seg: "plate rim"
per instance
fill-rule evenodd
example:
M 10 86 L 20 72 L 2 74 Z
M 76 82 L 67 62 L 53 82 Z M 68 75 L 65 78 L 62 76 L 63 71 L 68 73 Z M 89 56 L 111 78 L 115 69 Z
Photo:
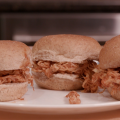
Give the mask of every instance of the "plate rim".
M 118 105 L 116 106 L 120 105 L 120 101 L 116 101 L 112 102 L 106 102 L 102 103 L 90 104 L 73 104 L 59 105 L 32 105 L 20 103 L 15 104 L 17 103 L 6 103 L 8 102 L 4 103 L 0 102 L 0 107 L 5 107 L 3 106 L 8 107 L 24 107 L 39 108 L 90 108 L 103 107 L 107 107 L 114 106 Z

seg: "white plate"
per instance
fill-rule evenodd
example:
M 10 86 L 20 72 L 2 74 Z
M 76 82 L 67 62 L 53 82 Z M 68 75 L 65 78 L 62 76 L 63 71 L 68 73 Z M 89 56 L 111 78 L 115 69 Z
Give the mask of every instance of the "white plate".
M 57 91 L 41 89 L 39 88 L 35 85 L 35 90 L 33 91 L 32 87 L 29 86 L 28 88 L 28 92 L 23 96 L 24 100 L 18 100 L 7 102 L 0 102 L 0 110 L 14 112 L 26 113 L 33 114 L 75 114 L 88 113 L 104 111 L 119 109 L 120 107 L 120 102 L 110 97 L 109 93 L 106 90 L 103 94 L 95 93 L 81 93 L 80 91 L 76 91 L 80 94 L 81 104 L 79 104 L 73 105 L 69 104 L 68 100 L 65 96 L 70 92 L 68 91 Z

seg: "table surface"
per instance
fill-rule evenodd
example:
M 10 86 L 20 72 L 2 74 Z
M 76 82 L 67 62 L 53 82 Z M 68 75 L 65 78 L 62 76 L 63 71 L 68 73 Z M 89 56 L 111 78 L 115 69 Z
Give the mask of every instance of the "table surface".
M 15 113 L 3 111 L 0 111 L 0 120 L 41 120 L 39 119 L 44 120 L 62 120 L 60 119 L 65 120 L 119 120 L 120 118 L 120 110 L 115 110 L 113 111 L 101 112 L 97 113 L 83 114 L 66 115 L 48 115 L 32 114 L 27 114 Z

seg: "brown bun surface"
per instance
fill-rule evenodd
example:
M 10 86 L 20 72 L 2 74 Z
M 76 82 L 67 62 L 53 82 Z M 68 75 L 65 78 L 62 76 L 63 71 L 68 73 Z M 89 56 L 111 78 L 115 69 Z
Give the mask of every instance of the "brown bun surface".
M 107 89 L 111 96 L 116 99 L 119 100 L 120 100 L 120 90 L 118 89 L 119 90 L 115 90 L 118 91 L 113 93 L 115 94 L 112 94 L 112 90 L 113 91 L 111 87 L 108 87 Z
M 10 70 L 21 69 L 25 67 L 30 65 L 31 63 L 30 58 L 31 54 L 31 50 L 28 46 L 21 42 L 15 41 L 5 40 L 1 40 L 0 43 L 0 71 L 5 70 Z
M 33 55 L 33 61 L 44 60 L 50 61 L 63 62 L 69 62 L 80 63 L 84 60 L 88 59 L 93 60 L 98 60 L 100 49 L 101 51 L 101 47 L 99 43 L 94 39 L 90 37 L 80 35 L 62 34 L 60 35 L 51 35 L 43 37 L 37 41 L 33 47 L 32 51 Z
M 82 62 L 85 60 L 98 60 L 99 56 L 99 51 L 100 53 L 101 48 L 100 44 L 94 39 L 90 37 L 80 35 L 63 34 L 59 35 L 54 35 L 46 36 L 38 40 L 35 44 L 32 49 L 32 59 L 33 61 L 37 61 L 41 60 L 44 61 L 63 62 L 84 63 Z M 53 76 L 49 78 L 46 77 L 42 71 L 42 73 L 36 72 L 33 69 L 32 73 L 35 81 L 38 85 L 38 86 L 49 89 L 58 90 L 73 90 L 82 89 L 82 86 L 83 80 L 78 77 L 72 76 L 69 74 L 64 75 L 60 74 L 53 74 Z
M 8 83 L 0 85 L 0 101 L 2 102 L 14 100 L 19 99 L 24 95 L 27 91 L 28 82 L 23 82 L 25 83 Z
M 111 68 L 115 68 L 120 67 L 120 35 L 118 36 L 117 36 L 106 42 L 100 53 L 99 58 L 99 59 L 100 65 L 99 63 L 100 68 L 105 69 Z
M 5 40 L 1 40 L 0 43 L 0 84 L 0 101 L 6 101 L 15 100 L 21 98 L 27 91 L 28 82 L 27 82 L 29 78 L 27 77 L 30 75 L 29 72 L 28 67 L 32 66 L 31 65 L 31 55 L 32 51 L 31 50 L 28 46 L 21 42 L 15 41 Z M 16 71 L 14 70 L 20 71 L 18 70 L 25 71 L 22 73 L 17 73 L 9 74 L 11 70 Z M 25 81 L 21 81 L 20 83 L 21 77 L 24 77 Z M 4 80 L 7 82 L 2 84 L 1 80 L 5 81 Z M 8 74 L 7 74 L 3 72 L 7 72 L 8 70 Z M 25 70 L 27 70 L 27 73 L 26 75 Z M 7 77 L 8 75 L 8 78 L 4 78 Z M 10 81 L 13 80 L 12 82 Z
M 82 89 L 82 84 L 83 82 L 79 79 L 74 78 L 70 76 L 69 78 L 71 79 L 65 78 L 64 78 L 57 76 L 53 75 L 53 77 L 49 78 L 46 77 L 44 73 L 39 73 L 32 71 L 33 76 L 35 81 L 39 87 L 44 88 L 45 88 L 53 90 L 73 90 Z

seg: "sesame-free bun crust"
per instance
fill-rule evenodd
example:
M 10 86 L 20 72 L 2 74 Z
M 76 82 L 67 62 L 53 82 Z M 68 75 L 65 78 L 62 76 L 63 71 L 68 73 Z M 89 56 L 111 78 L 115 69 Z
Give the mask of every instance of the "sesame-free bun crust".
M 23 82 L 25 83 L 8 83 L 0 85 L 0 102 L 2 102 L 14 100 L 21 98 L 27 91 L 27 88 L 28 82 Z
M 100 53 L 99 58 L 100 66 L 99 64 L 100 68 L 103 68 L 101 69 L 115 68 L 120 67 L 120 35 L 118 36 L 117 36 L 106 42 Z
M 33 61 L 44 60 L 50 61 L 63 62 L 69 62 L 80 63 L 85 60 L 88 59 L 93 60 L 98 60 L 100 49 L 101 51 L 101 47 L 99 43 L 94 39 L 90 37 L 79 35 L 65 34 L 61 34 L 59 35 L 51 35 L 43 37 L 37 41 L 33 47 L 32 51 L 33 55 Z
M 120 100 L 120 89 L 118 88 L 118 89 L 116 89 L 115 91 L 110 87 L 107 88 L 108 91 L 113 98 L 117 99 L 117 100 Z M 114 91 L 114 92 L 113 92 Z
M 31 50 L 28 46 L 21 42 L 16 41 L 4 40 L 0 40 L 0 71 L 5 70 L 10 70 L 21 69 L 25 67 L 30 65 L 31 64 L 30 61 Z
M 66 79 L 65 77 L 64 79 L 62 75 L 58 75 L 57 77 L 57 75 L 53 75 L 53 77 L 49 78 L 47 78 L 43 72 L 41 73 L 39 73 L 32 71 L 33 77 L 36 83 L 39 87 L 53 90 L 73 90 L 82 89 L 82 82 L 83 84 L 82 80 L 73 78 L 72 76 L 68 75 L 67 75 Z M 69 80 L 67 77 L 69 76 Z
M 65 34 L 61 34 L 59 35 L 52 35 L 46 36 L 38 40 L 35 44 L 32 49 L 32 57 L 33 61 L 37 61 L 41 60 L 45 61 L 64 62 L 82 63 L 83 61 L 87 59 L 92 60 L 98 60 L 100 49 L 101 51 L 101 47 L 99 43 L 94 39 L 90 37 L 79 35 Z M 74 75 L 66 74 L 67 75 L 57 74 L 53 74 L 53 76 L 49 78 L 46 77 L 44 73 L 45 72 L 39 73 L 32 71 L 32 74 L 37 85 L 43 88 L 45 88 L 55 90 L 73 90 L 82 89 L 82 83 L 83 83 L 82 79 L 75 78 Z

